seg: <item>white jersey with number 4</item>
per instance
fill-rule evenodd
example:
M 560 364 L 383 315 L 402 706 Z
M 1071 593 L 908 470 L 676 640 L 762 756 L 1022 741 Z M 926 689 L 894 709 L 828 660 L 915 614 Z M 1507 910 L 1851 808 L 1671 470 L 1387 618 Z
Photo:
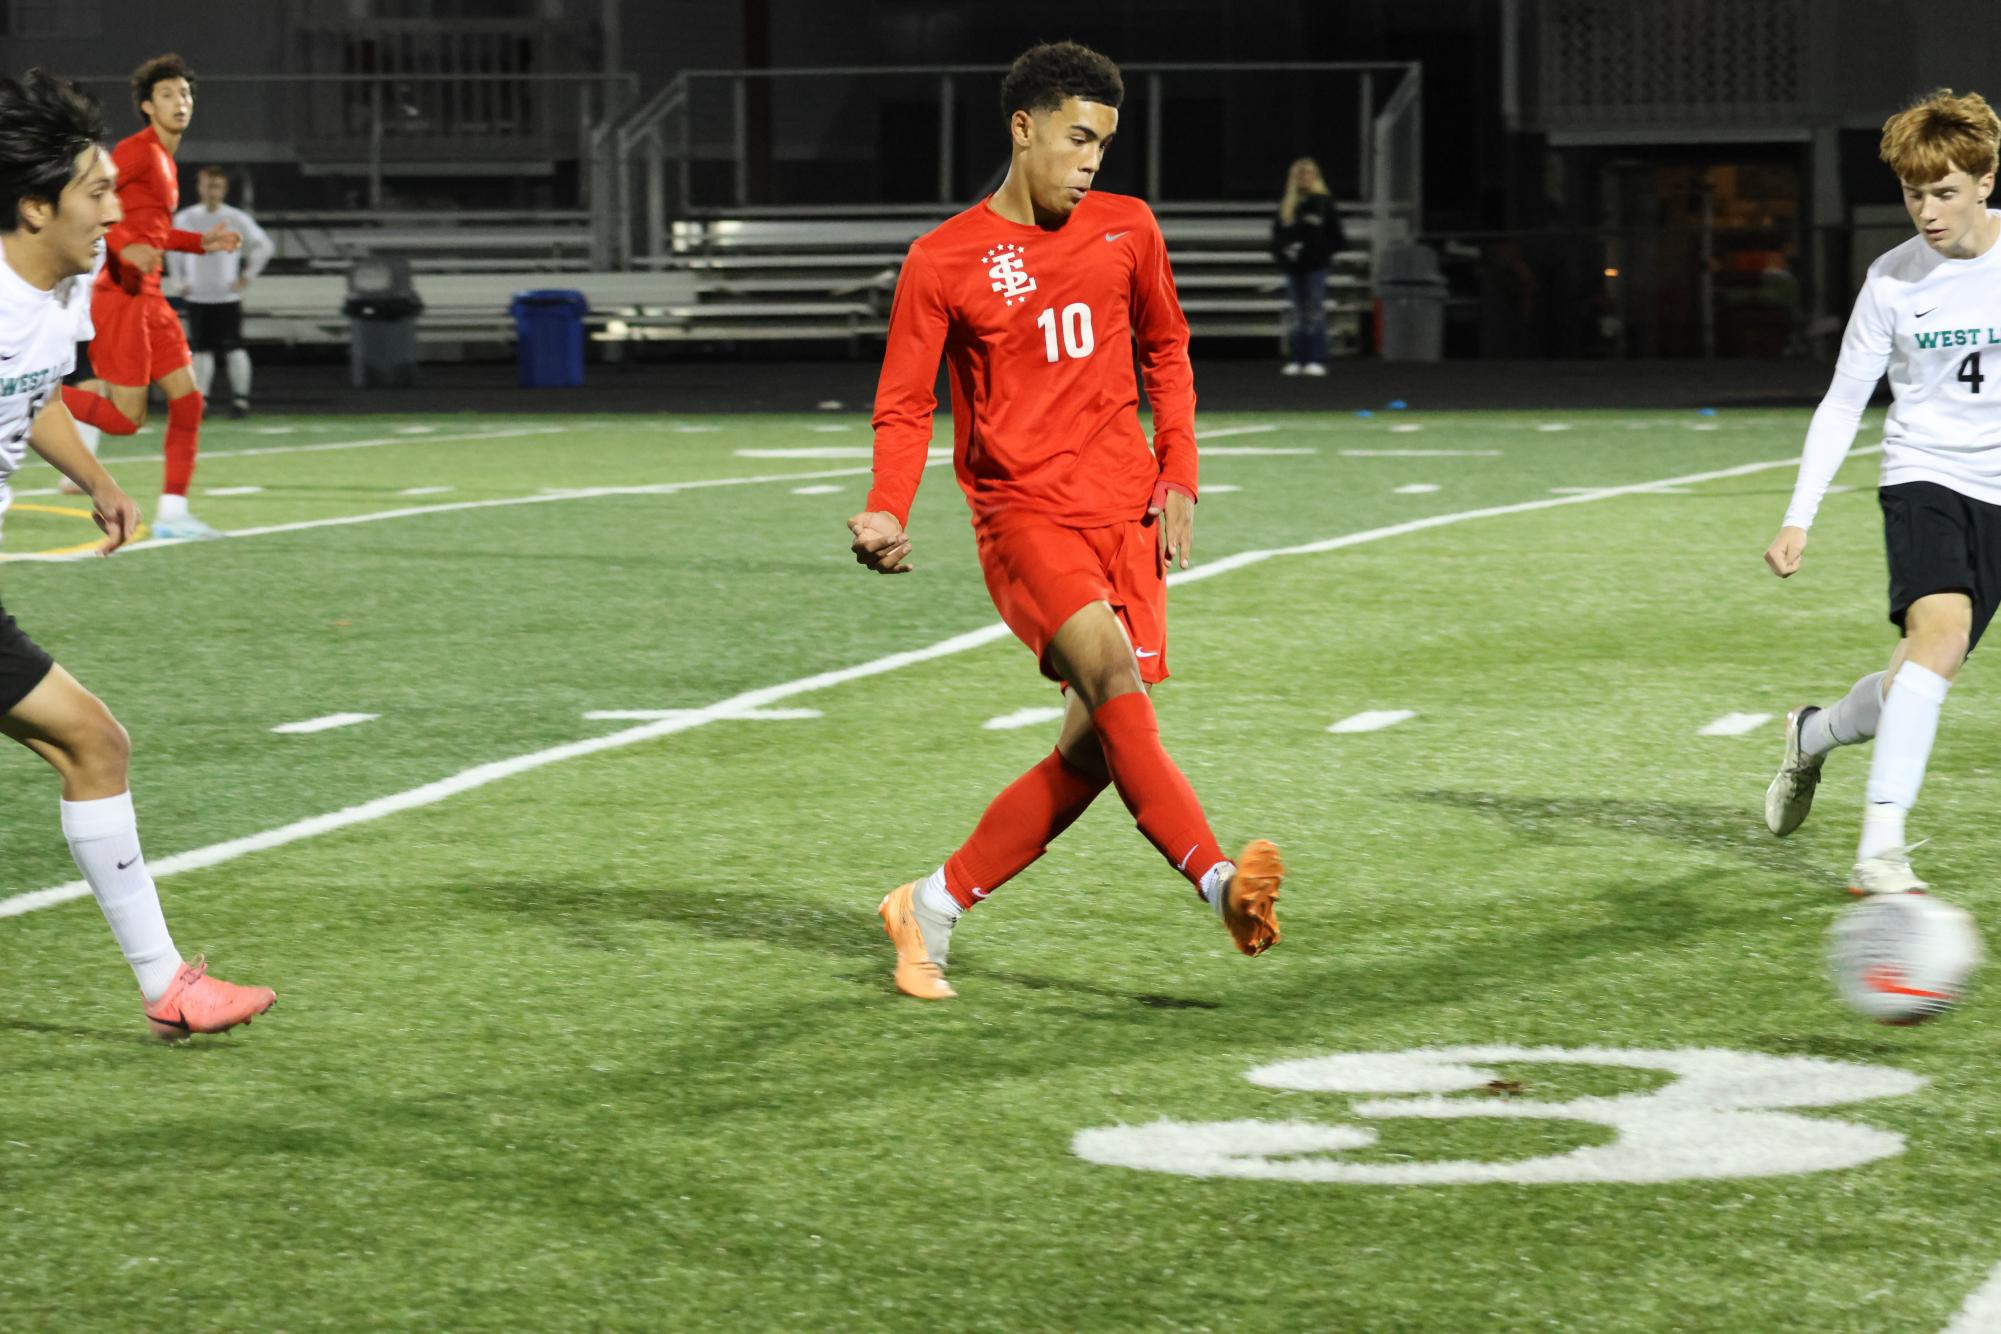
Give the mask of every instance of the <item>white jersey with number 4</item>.
M 1973 259 L 1944 258 L 1920 236 L 1914 236 L 1872 263 L 1847 329 L 1838 368 L 1844 374 L 1874 378 L 1887 373 L 1894 400 L 1885 422 L 1883 484 L 1931 480 L 1993 503 L 2001 503 L 2001 241 Z
M 8 480 L 24 459 L 34 418 L 58 392 L 64 377 L 74 369 L 77 324 L 75 311 L 58 299 L 56 292 L 34 288 L 0 257 L 0 519 L 13 499 Z

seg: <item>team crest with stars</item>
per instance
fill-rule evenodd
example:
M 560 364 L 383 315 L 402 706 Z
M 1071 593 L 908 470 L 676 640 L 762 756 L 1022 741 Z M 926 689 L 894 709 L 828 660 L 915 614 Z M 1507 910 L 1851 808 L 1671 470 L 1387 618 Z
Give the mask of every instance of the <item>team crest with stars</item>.
M 1011 307 L 1025 300 L 1027 295 L 1036 290 L 1036 280 L 1025 270 L 1025 248 L 1014 243 L 1002 243 L 987 251 L 984 257 L 993 292 L 1003 295 L 1005 304 Z

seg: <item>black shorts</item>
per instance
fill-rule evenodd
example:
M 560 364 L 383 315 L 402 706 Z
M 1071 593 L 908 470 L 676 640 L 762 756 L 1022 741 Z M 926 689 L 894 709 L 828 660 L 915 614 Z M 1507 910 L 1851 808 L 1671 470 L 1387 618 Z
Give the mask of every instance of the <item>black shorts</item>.
M 1890 620 L 1902 630 L 1909 605 L 1922 597 L 1938 592 L 1964 592 L 1973 600 L 1970 646 L 1977 644 L 2001 600 L 2001 507 L 1969 497 L 1935 482 L 1911 482 L 1879 488 L 1879 501 L 1883 512 L 1889 573 Z
M 45 678 L 54 665 L 53 659 L 21 630 L 13 618 L 0 607 L 0 715 L 9 712 Z
M 189 346 L 192 351 L 213 353 L 231 351 L 241 347 L 241 304 L 236 302 L 201 303 L 189 301 L 185 306 Z

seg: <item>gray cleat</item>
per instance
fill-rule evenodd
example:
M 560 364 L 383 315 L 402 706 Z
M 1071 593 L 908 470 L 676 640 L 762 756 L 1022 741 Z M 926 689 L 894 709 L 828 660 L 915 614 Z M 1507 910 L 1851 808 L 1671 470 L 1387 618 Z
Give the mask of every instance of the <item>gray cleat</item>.
M 1797 829 L 1809 813 L 1820 778 L 1824 756 L 1809 756 L 1801 750 L 1800 741 L 1803 724 L 1809 715 L 1819 711 L 1816 706 L 1802 705 L 1787 714 L 1784 757 L 1780 769 L 1768 788 L 1765 800 L 1765 816 L 1768 827 L 1775 836 L 1784 837 Z

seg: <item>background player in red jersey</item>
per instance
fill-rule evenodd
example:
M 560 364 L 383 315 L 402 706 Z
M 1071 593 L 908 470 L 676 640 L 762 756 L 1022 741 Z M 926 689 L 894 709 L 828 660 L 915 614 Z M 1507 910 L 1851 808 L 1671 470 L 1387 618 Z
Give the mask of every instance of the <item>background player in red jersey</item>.
M 164 479 L 153 534 L 167 540 L 220 535 L 188 512 L 187 496 L 195 466 L 203 403 L 190 367 L 192 356 L 180 321 L 160 291 L 165 251 L 234 251 L 242 237 L 222 223 L 200 234 L 173 228 L 170 221 L 180 199 L 174 156 L 190 123 L 194 103 L 193 72 L 178 55 L 166 54 L 145 62 L 132 75 L 133 102 L 147 126 L 118 144 L 112 155 L 124 219 L 108 236 L 106 262 L 93 295 L 91 360 L 98 379 L 64 389 L 64 403 L 77 419 L 115 434 L 132 434 L 147 417 L 147 386 L 157 382 L 168 402 Z
M 1143 201 L 1091 190 L 1117 126 L 1123 81 L 1109 58 L 1071 42 L 1032 47 L 1014 63 L 1001 89 L 1013 148 L 1009 173 L 997 192 L 913 242 L 898 281 L 876 403 L 874 484 L 863 511 L 848 521 L 858 562 L 882 574 L 909 572 L 910 539 L 904 528 L 931 439 L 938 357 L 946 357 L 953 404 L 956 474 L 972 510 L 987 587 L 1005 623 L 1037 654 L 1043 674 L 1068 686 L 1066 714 L 1056 749 L 993 800 L 968 841 L 928 878 L 893 889 L 879 909 L 897 952 L 896 986 L 923 1000 L 954 996 L 943 976 L 951 930 L 961 913 L 1031 863 L 1112 783 L 1146 836 L 1216 910 L 1242 952 L 1256 956 L 1280 938 L 1274 909 L 1283 872 L 1276 847 L 1259 839 L 1234 864 L 1223 855 L 1190 784 L 1161 746 L 1148 688 L 1166 677 L 1166 567 L 1189 562 L 1197 477 L 1188 335 L 1157 223 Z M 1139 424 L 1131 348 L 1136 344 L 1156 423 L 1151 449 Z

